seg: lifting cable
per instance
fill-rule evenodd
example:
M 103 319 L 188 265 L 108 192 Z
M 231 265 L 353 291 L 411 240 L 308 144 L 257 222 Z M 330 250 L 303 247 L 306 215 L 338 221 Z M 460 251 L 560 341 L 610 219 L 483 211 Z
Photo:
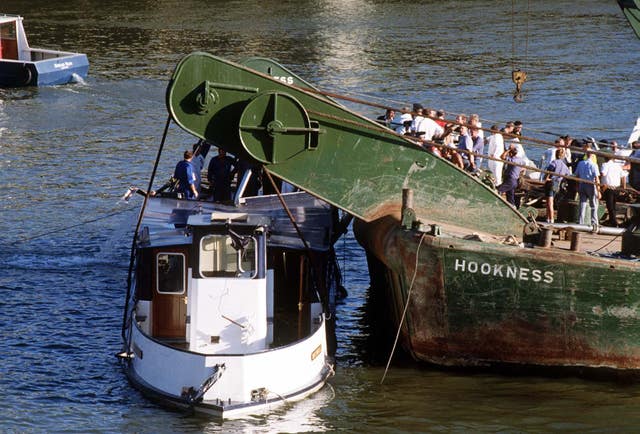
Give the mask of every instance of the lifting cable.
M 314 274 L 318 272 L 315 268 L 316 261 L 313 260 L 311 253 L 312 252 L 311 247 L 305 238 L 296 220 L 286 202 L 271 173 L 268 168 L 263 166 L 263 170 L 276 194 L 282 206 L 304 246 L 305 250 L 305 256 L 309 263 L 309 271 L 312 276 L 312 282 L 314 282 L 314 289 L 318 298 L 322 303 L 323 307 L 328 305 L 327 301 L 323 300 L 315 283 L 316 281 Z M 303 302 L 300 299 L 299 304 Z
M 393 130 L 376 123 L 365 123 L 360 119 L 356 120 L 348 119 L 344 117 L 316 111 L 308 109 L 308 113 L 316 116 L 349 124 L 355 127 L 377 132 L 390 134 L 404 138 L 409 142 L 420 148 L 424 148 L 420 144 L 415 142 L 411 137 L 398 133 Z M 351 102 L 362 105 L 387 110 L 393 110 L 398 113 L 402 111 L 395 107 L 345 95 L 311 88 L 301 87 L 297 87 L 306 92 Z M 539 139 L 532 137 L 505 133 L 501 133 L 506 140 L 517 138 L 522 142 L 519 143 L 541 147 L 547 147 L 556 146 L 554 142 L 547 140 Z M 620 155 L 615 155 L 615 159 L 621 160 L 637 164 L 640 163 L 638 159 Z M 589 152 L 595 155 L 605 157 L 611 157 L 611 154 L 603 151 L 591 149 Z M 579 146 L 571 146 L 565 145 L 564 148 L 581 153 L 585 152 L 583 148 Z M 469 126 L 454 120 L 446 119 L 447 124 L 462 126 Z M 479 127 L 480 130 L 491 133 L 491 128 L 483 127 Z M 542 131 L 542 133 L 554 135 L 559 135 L 554 133 L 546 131 Z M 435 120 L 438 118 L 426 115 L 422 116 Z M 361 97 L 367 95 L 358 95 Z
M 407 297 L 399 323 L 397 331 L 393 345 L 391 350 L 389 356 L 383 375 L 381 379 L 380 384 L 384 382 L 386 376 L 393 356 L 398 342 L 400 333 L 406 316 L 407 311 L 411 298 L 411 294 L 417 273 L 418 269 L 420 248 L 425 237 L 426 233 L 423 232 L 420 238 L 416 251 L 416 255 L 413 274 L 409 288 L 407 293 Z

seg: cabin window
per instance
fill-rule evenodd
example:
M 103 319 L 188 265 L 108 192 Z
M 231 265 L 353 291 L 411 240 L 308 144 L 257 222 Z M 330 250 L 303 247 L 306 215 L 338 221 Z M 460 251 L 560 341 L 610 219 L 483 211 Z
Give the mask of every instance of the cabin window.
M 254 237 L 247 236 L 235 239 L 229 235 L 207 235 L 202 238 L 200 242 L 200 249 L 199 272 L 202 277 L 238 277 L 251 278 L 255 276 L 257 272 L 257 262 L 256 241 Z
M 161 293 L 181 294 L 185 292 L 185 255 L 180 253 L 173 253 L 159 252 L 156 257 L 157 291 Z

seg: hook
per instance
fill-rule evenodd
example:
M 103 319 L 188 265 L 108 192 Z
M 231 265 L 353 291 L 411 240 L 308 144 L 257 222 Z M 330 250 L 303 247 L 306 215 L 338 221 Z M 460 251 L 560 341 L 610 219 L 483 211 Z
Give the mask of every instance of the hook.
M 521 93 L 522 86 L 527 79 L 527 75 L 526 72 L 519 69 L 512 71 L 512 80 L 516 86 L 516 90 L 513 97 L 514 101 L 519 102 L 523 101 L 522 91 Z

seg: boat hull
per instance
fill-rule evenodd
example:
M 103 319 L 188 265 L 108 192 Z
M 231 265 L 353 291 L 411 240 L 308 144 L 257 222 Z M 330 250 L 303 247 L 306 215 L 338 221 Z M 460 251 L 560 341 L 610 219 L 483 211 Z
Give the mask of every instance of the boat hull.
M 190 409 L 220 418 L 231 419 L 253 414 L 265 413 L 282 404 L 302 399 L 321 389 L 334 371 L 327 354 L 326 331 L 324 320 L 319 328 L 307 338 L 285 346 L 248 354 L 205 354 L 177 349 L 146 336 L 138 327 L 134 327 L 131 342 L 132 351 L 125 360 L 125 371 L 130 382 L 148 397 L 157 401 L 180 408 Z M 183 392 L 191 387 L 198 388 L 210 375 L 211 367 L 225 365 L 224 371 L 210 389 L 206 392 L 201 400 L 191 401 Z
M 581 367 L 636 371 L 640 369 L 640 263 L 627 260 L 597 257 L 575 252 L 522 247 L 428 234 L 402 228 L 395 218 L 388 217 L 369 223 L 358 221 L 354 227 L 356 236 L 367 252 L 373 289 L 387 298 L 393 325 L 397 328 L 402 320 L 401 343 L 415 360 L 449 366 L 470 366 L 504 364 L 552 367 Z M 402 319 L 407 301 L 406 317 Z
M 4 59 L 0 60 L 0 86 L 7 87 L 60 85 L 70 83 L 87 77 L 89 67 L 89 63 L 86 54 L 60 53 L 58 56 L 36 61 L 20 61 Z M 56 51 L 54 53 L 49 55 L 55 56 Z

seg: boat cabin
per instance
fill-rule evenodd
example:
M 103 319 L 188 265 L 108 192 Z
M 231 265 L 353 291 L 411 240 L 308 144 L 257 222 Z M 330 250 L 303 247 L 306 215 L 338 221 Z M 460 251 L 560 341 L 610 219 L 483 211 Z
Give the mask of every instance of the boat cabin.
M 268 349 L 274 342 L 291 342 L 312 331 L 313 318 L 322 313 L 322 307 L 308 282 L 314 272 L 305 252 L 298 245 L 287 246 L 285 241 L 275 246 L 279 236 L 269 216 L 227 212 L 215 212 L 188 215 L 186 227 L 164 234 L 141 235 L 136 280 L 136 322 L 144 333 L 171 346 L 206 354 L 233 353 L 240 354 Z M 279 309 L 274 313 L 274 298 Z
M 29 55 L 28 44 L 24 32 L 22 24 L 22 18 L 18 16 L 12 16 L 2 15 L 0 18 L 0 59 L 21 60 L 32 60 L 27 58 Z

